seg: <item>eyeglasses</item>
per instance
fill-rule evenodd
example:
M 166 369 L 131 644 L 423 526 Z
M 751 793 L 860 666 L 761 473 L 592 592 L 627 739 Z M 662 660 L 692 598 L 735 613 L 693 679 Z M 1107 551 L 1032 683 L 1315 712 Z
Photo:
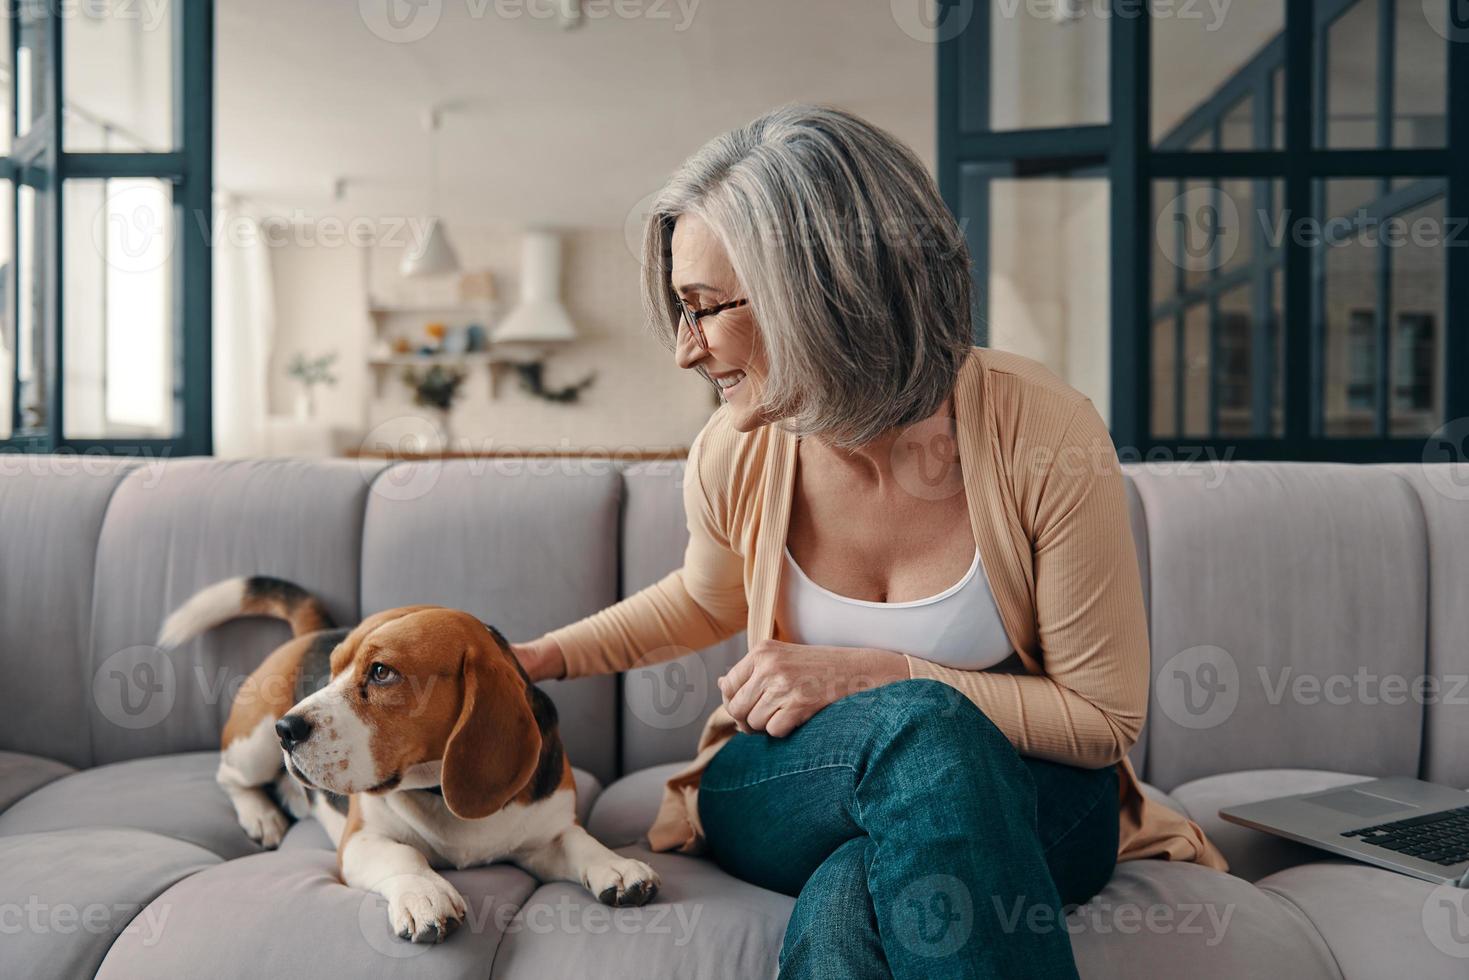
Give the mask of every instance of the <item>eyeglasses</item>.
M 682 318 L 689 328 L 696 342 L 705 353 L 709 353 L 709 347 L 704 333 L 699 324 L 699 320 L 731 309 L 746 306 L 750 300 L 742 298 L 702 309 L 692 309 L 681 296 L 674 294 L 674 298 L 681 312 Z

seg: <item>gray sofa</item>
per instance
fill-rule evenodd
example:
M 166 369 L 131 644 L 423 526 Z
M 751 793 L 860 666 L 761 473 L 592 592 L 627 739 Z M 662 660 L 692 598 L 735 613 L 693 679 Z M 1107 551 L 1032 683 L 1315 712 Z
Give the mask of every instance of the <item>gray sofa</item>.
M 0 465 L 0 976 L 39 977 L 757 977 L 772 975 L 791 900 L 730 878 L 700 857 L 648 853 L 642 842 L 668 771 L 691 753 L 703 718 L 719 700 L 713 679 L 743 651 L 738 638 L 693 657 L 626 675 L 549 684 L 580 780 L 583 815 L 595 835 L 656 865 L 665 885 L 655 904 L 613 913 L 568 883 L 541 884 L 509 865 L 448 874 L 470 901 L 470 922 L 443 946 L 411 946 L 390 935 L 382 899 L 341 885 L 324 833 L 310 821 L 293 827 L 280 850 L 264 853 L 246 838 L 213 780 L 217 737 L 234 685 L 287 634 L 277 622 L 237 621 L 168 656 L 150 647 L 163 616 L 200 586 L 242 572 L 282 575 L 319 593 L 342 623 L 386 607 L 426 601 L 466 608 L 522 640 L 605 607 L 677 565 L 684 540 L 678 465 L 595 461 L 315 462 L 3 457 Z M 1201 823 L 1233 864 L 1232 874 L 1151 859 L 1121 864 L 1108 888 L 1065 922 L 1085 977 L 1464 977 L 1469 974 L 1469 911 L 1460 895 L 1221 823 L 1220 805 L 1402 773 L 1469 787 L 1469 602 L 1469 468 L 1234 463 L 1128 469 L 1128 484 L 1152 623 L 1153 710 L 1132 758 L 1154 794 Z

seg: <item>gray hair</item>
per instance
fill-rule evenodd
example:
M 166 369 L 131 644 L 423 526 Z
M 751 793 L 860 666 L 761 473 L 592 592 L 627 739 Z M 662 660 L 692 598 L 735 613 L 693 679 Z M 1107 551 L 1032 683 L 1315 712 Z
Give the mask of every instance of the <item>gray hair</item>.
M 696 215 L 708 225 L 725 248 L 760 328 L 756 343 L 763 345 L 769 368 L 758 406 L 763 413 L 797 435 L 817 435 L 843 449 L 858 447 L 894 427 L 909 425 L 933 415 L 952 391 L 972 343 L 970 264 L 966 243 L 923 163 L 893 136 L 850 113 L 833 108 L 798 105 L 778 108 L 745 126 L 711 140 L 681 166 L 652 204 L 644 235 L 643 296 L 652 328 L 668 348 L 675 345 L 680 315 L 670 283 L 672 229 L 680 215 Z

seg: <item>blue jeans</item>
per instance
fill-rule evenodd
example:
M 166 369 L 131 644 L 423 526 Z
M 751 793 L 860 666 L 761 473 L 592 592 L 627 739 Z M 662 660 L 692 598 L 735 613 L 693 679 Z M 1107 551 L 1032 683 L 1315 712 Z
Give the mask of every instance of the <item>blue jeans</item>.
M 734 876 L 797 898 L 780 953 L 780 976 L 806 978 L 1075 978 L 1077 974 L 1062 908 L 1084 902 L 1105 886 L 1113 871 L 1118 843 L 1118 787 L 1115 767 L 1089 770 L 1021 756 L 984 713 L 957 691 L 936 681 L 915 678 L 849 696 L 823 709 L 786 739 L 737 733 L 715 756 L 700 782 L 699 812 L 712 859 Z

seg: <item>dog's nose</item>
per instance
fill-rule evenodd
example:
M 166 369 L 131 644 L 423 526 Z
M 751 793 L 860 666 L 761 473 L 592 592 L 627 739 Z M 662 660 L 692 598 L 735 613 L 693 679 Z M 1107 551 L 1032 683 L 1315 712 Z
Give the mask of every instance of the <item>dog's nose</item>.
M 288 750 L 308 738 L 312 730 L 312 724 L 301 715 L 286 715 L 279 719 L 274 726 L 283 748 Z

